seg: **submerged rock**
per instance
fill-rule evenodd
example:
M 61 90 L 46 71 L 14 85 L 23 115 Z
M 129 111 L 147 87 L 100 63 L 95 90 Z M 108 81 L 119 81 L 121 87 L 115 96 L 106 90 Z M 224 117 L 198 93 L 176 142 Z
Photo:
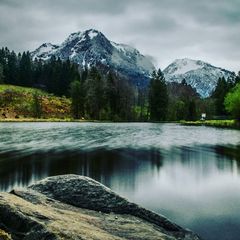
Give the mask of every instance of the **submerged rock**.
M 128 201 L 115 193 L 103 185 L 90 178 L 76 175 L 64 175 L 62 176 L 50 177 L 36 183 L 23 190 L 14 190 L 10 193 L 0 193 L 0 228 L 11 235 L 14 240 L 22 239 L 31 240 L 46 239 L 50 240 L 61 239 L 82 239 L 121 240 L 126 239 L 137 240 L 172 239 L 197 240 L 200 238 L 190 231 L 184 229 L 165 218 Z

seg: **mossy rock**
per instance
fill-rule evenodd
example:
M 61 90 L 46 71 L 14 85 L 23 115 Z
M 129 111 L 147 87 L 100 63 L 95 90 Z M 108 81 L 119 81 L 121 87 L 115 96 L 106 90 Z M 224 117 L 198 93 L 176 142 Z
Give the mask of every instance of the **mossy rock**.
M 0 240 L 12 240 L 11 236 L 1 229 L 0 230 Z

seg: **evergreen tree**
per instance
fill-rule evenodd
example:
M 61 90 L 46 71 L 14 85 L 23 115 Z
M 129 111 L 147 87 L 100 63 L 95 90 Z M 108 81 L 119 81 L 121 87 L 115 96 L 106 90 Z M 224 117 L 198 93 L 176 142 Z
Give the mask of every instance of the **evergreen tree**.
M 36 91 L 33 95 L 33 101 L 32 105 L 33 117 L 36 118 L 41 118 L 42 114 L 42 110 L 41 97 Z
M 34 86 L 38 86 L 42 84 L 43 86 L 43 64 L 41 60 L 39 60 L 35 59 L 33 63 L 33 80 Z
M 114 119 L 114 115 L 115 117 L 118 113 L 119 98 L 117 88 L 116 82 L 112 73 L 109 73 L 107 76 L 106 86 L 105 90 L 106 106 L 107 111 L 109 111 L 109 117 L 112 121 Z
M 117 90 L 119 94 L 118 117 L 119 115 L 120 120 L 125 121 L 135 120 L 134 119 L 134 110 L 133 112 L 135 102 L 135 98 L 134 89 L 126 80 L 120 79 L 119 78 L 118 85 L 118 90 Z
M 162 121 L 166 120 L 168 107 L 168 97 L 167 88 L 164 76 L 161 70 L 159 69 L 156 74 L 155 70 L 153 73 L 150 81 L 149 94 L 149 106 L 150 120 L 155 121 Z
M 8 56 L 7 61 L 6 75 L 6 79 L 5 81 L 6 83 L 15 85 L 18 84 L 18 77 L 18 63 L 17 56 L 13 50 Z
M 97 69 L 94 67 L 91 69 L 90 70 L 88 76 L 85 83 L 86 99 L 85 97 L 86 109 L 87 113 L 91 119 L 99 119 L 101 110 L 103 105 L 103 99 L 104 101 L 103 94 L 103 81 L 101 76 Z
M 4 83 L 4 79 L 3 68 L 1 64 L 0 65 L 0 84 Z
M 194 100 L 190 100 L 188 107 L 188 115 L 187 120 L 192 121 L 198 120 L 197 119 L 197 115 L 196 104 Z
M 140 110 L 139 122 L 140 121 L 145 121 L 147 120 L 146 109 L 147 92 L 146 89 L 137 89 L 138 94 L 137 105 L 139 106 Z
M 0 51 L 0 62 L 2 69 L 2 74 L 4 77 L 5 78 L 4 81 L 6 81 L 6 75 L 8 75 L 8 57 L 10 53 L 11 52 L 7 49 L 9 48 L 2 48 Z
M 19 85 L 31 87 L 33 83 L 32 74 L 32 64 L 30 54 L 29 52 L 23 52 L 23 53 L 20 60 L 19 65 Z
M 69 60 L 69 58 L 67 61 L 63 62 L 59 59 L 59 70 L 61 74 L 60 75 L 57 83 L 58 89 L 58 95 L 62 96 L 63 95 L 67 95 L 67 91 L 65 90 L 69 89 L 70 84 L 72 80 L 71 71 L 71 64 Z
M 74 80 L 70 85 L 70 94 L 72 102 L 72 104 L 71 105 L 73 118 L 78 119 L 81 117 L 83 117 L 84 111 L 84 102 L 83 91 L 83 87 L 80 81 L 78 80 Z
M 219 79 L 217 85 L 211 97 L 215 99 L 216 113 L 218 115 L 226 115 L 227 113 L 225 109 L 224 102 L 224 98 L 225 100 L 226 95 L 230 89 L 230 86 L 224 77 L 220 78 Z
M 48 63 L 44 65 L 43 69 L 44 73 L 44 82 L 47 88 L 48 92 L 55 93 L 56 95 L 56 90 L 57 84 L 56 75 L 58 74 L 57 71 L 57 61 L 55 57 L 56 56 L 52 56 Z

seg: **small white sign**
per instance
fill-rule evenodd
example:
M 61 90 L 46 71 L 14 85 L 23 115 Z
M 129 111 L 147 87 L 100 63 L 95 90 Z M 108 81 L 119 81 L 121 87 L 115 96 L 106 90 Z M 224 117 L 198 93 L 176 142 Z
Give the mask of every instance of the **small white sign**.
M 201 120 L 205 120 L 206 118 L 206 113 L 202 113 L 201 116 Z

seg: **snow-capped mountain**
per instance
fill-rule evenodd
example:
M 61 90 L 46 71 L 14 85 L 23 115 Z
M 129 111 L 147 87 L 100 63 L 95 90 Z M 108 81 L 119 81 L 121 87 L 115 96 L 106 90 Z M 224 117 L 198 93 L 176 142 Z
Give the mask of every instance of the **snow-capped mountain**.
M 49 53 L 54 53 L 59 47 L 58 45 L 54 45 L 50 43 L 44 43 L 33 52 L 32 51 L 31 55 L 33 58 L 34 59 L 39 58 L 37 59 L 48 60 L 50 56 L 49 57 Z
M 96 30 L 91 29 L 86 31 L 73 33 L 59 46 L 46 43 L 41 46 L 31 53 L 32 58 L 35 59 L 49 60 L 53 56 L 65 60 L 69 59 L 74 62 L 80 65 L 80 67 L 101 66 L 107 69 L 111 69 L 116 71 L 123 76 L 127 77 L 132 82 L 137 85 L 146 86 L 152 72 L 155 68 L 150 59 L 140 53 L 139 51 L 132 47 L 127 45 L 115 43 L 109 40 L 100 32 Z
M 198 60 L 194 60 L 186 58 L 182 59 L 177 59 L 166 68 L 165 68 L 163 72 L 165 76 L 166 81 L 171 82 L 176 82 L 181 83 L 183 79 L 194 88 L 196 88 L 197 92 L 203 97 L 207 97 L 211 95 L 212 92 L 215 88 L 220 77 L 225 77 L 226 79 L 230 77 L 234 76 L 234 73 L 224 69 L 213 66 L 211 64 Z

